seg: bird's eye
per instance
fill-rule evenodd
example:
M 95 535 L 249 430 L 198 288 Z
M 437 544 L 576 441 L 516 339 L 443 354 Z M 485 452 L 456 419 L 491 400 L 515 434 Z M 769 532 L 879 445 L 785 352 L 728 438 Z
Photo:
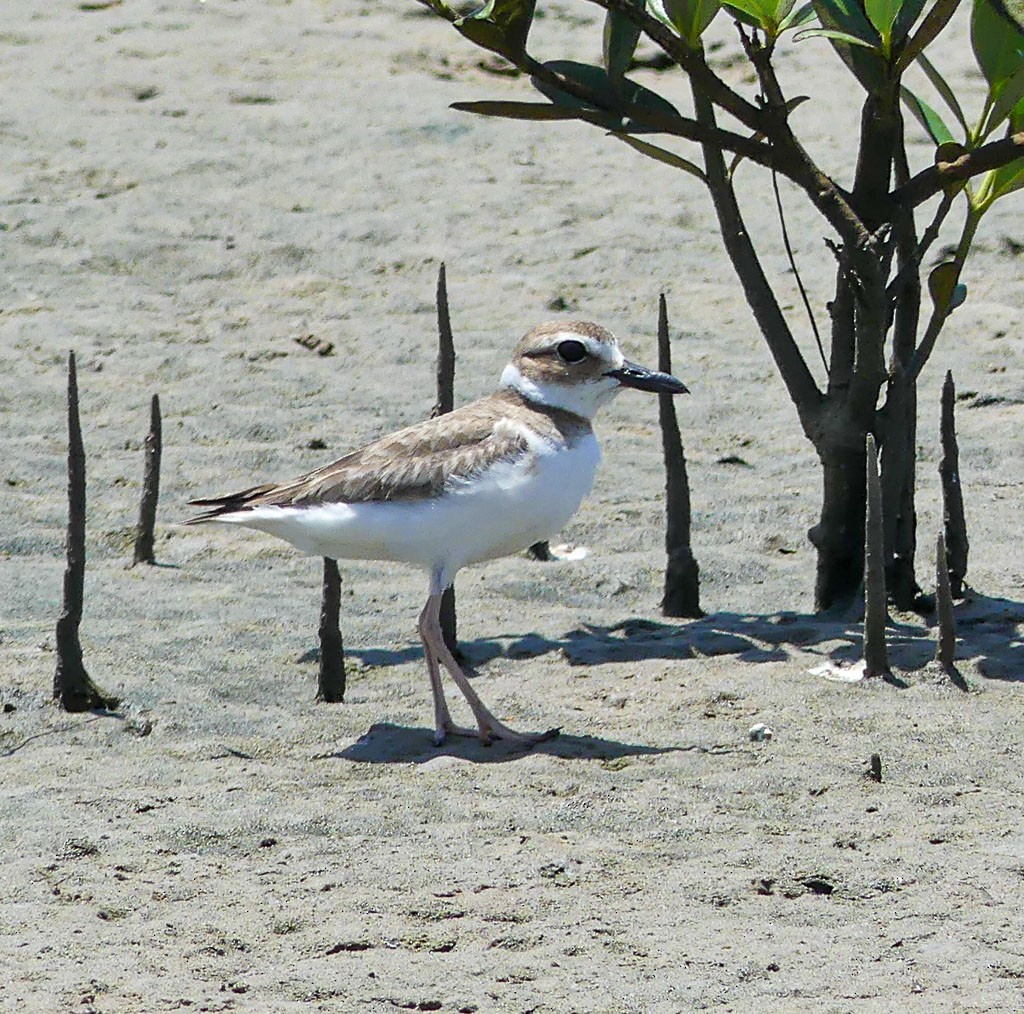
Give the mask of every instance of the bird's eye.
M 557 353 L 562 360 L 568 363 L 576 363 L 580 362 L 589 355 L 586 347 L 581 341 L 569 339 L 561 342 L 557 347 Z

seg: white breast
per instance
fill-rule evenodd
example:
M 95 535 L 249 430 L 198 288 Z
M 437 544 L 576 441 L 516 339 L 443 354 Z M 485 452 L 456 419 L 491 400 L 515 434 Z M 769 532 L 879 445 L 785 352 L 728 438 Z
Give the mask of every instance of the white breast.
M 472 479 L 452 484 L 441 497 L 421 501 L 330 504 L 304 508 L 265 507 L 223 516 L 219 520 L 258 529 L 286 540 L 305 553 L 339 559 L 384 559 L 404 562 L 441 574 L 442 585 L 449 583 L 461 566 L 517 552 L 536 542 L 552 537 L 570 519 L 590 489 L 600 460 L 600 449 L 594 433 L 588 433 L 568 447 L 556 447 L 530 432 L 530 452 L 512 462 L 500 462 Z

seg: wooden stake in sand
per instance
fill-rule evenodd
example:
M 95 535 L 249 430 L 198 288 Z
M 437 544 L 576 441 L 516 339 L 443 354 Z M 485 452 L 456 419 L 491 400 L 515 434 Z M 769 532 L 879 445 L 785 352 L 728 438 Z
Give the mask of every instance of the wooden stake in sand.
M 944 536 L 948 565 L 948 579 L 952 596 L 961 599 L 964 594 L 964 581 L 967 571 L 969 546 L 959 472 L 959 453 L 955 427 L 955 402 L 956 390 L 951 371 L 947 371 L 941 397 L 941 421 L 940 426 L 942 454 L 939 466 L 943 502 Z
M 868 763 L 868 769 L 865 775 L 871 780 L 880 783 L 883 781 L 883 769 L 880 754 L 876 753 L 872 753 L 869 758 Z
M 159 492 L 160 470 L 162 450 L 162 429 L 159 396 L 154 394 L 151 401 L 150 427 L 144 442 L 145 456 L 143 486 L 134 549 L 133 566 L 140 563 L 155 564 L 154 545 L 155 538 L 154 533 Z
M 435 417 L 451 412 L 454 407 L 454 389 L 455 353 L 446 285 L 446 269 L 443 261 L 439 267 L 436 295 L 439 347 L 436 373 L 437 399 L 430 416 Z M 443 592 L 440 608 L 440 624 L 445 644 L 455 657 L 459 658 L 461 654 L 458 646 L 455 590 L 453 584 Z
M 667 557 L 663 597 L 661 607 L 663 615 L 671 617 L 699 618 L 705 615 L 699 603 L 699 567 L 691 548 L 691 504 L 686 461 L 673 398 L 671 394 L 659 394 L 659 420 L 661 429 L 666 479 L 666 536 L 665 541 Z M 659 298 L 658 343 L 658 370 L 667 373 L 672 373 L 666 298 L 662 293 Z
M 55 634 L 57 659 L 53 685 L 53 695 L 63 709 L 72 713 L 95 709 L 114 710 L 119 702 L 117 698 L 101 691 L 91 680 L 84 666 L 79 630 L 83 611 L 86 552 L 85 539 L 86 505 L 86 463 L 80 423 L 77 378 L 75 356 L 71 351 L 68 361 L 68 518 L 65 547 L 66 563 L 63 580 L 62 603 Z
M 319 631 L 319 662 L 317 700 L 327 703 L 343 703 L 346 686 L 346 674 L 343 639 L 340 629 L 340 601 L 341 579 L 337 563 L 334 559 L 323 557 L 323 570 L 322 600 Z
M 886 641 L 887 605 L 884 566 L 884 537 L 877 449 L 873 435 L 869 433 L 866 437 L 867 461 L 867 496 L 865 542 L 865 571 L 864 580 L 865 596 L 864 641 L 863 646 L 866 676 L 891 676 Z
M 936 608 L 939 633 L 936 660 L 948 674 L 955 670 L 956 627 L 950 578 L 950 572 L 945 543 L 944 535 L 940 530 L 936 542 Z

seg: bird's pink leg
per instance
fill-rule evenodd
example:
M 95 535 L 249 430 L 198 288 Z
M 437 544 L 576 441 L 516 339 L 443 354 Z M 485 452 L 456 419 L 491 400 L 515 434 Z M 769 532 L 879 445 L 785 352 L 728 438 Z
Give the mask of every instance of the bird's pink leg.
M 432 591 L 420 617 L 420 632 L 427 655 L 443 664 L 468 702 L 478 726 L 478 734 L 483 744 L 488 746 L 493 739 L 533 744 L 553 738 L 560 731 L 556 728 L 542 733 L 521 733 L 501 723 L 484 704 L 444 642 L 440 624 L 441 593 Z M 446 731 L 456 734 L 472 734 L 465 730 L 448 727 Z M 435 706 L 438 697 L 435 692 Z
M 432 691 L 435 715 L 435 725 L 434 742 L 436 746 L 442 745 L 447 735 L 461 735 L 468 736 L 477 735 L 475 730 L 457 726 L 453 723 L 443 689 L 437 656 L 426 633 L 428 603 L 419 617 L 419 631 L 424 650 Z

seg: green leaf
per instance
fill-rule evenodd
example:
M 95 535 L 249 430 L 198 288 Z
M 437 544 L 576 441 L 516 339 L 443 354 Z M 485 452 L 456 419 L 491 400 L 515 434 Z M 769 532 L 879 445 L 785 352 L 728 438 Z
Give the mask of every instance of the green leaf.
M 686 43 L 692 48 L 696 48 L 703 33 L 721 8 L 721 0 L 663 0 L 664 8 L 669 19 Z
M 592 95 L 592 99 L 585 101 L 545 81 L 533 77 L 532 84 L 546 97 L 562 105 L 581 108 L 602 108 L 613 109 L 621 106 L 621 96 L 612 86 L 606 71 L 601 67 L 570 61 L 548 61 L 545 66 L 550 70 L 565 77 L 582 86 Z
M 580 110 L 548 103 L 484 100 L 485 101 L 456 102 L 449 105 L 452 109 L 483 116 L 534 121 L 571 120 L 579 118 Z
M 867 17 L 858 0 L 813 0 L 814 8 L 824 31 L 838 34 L 827 35 L 838 54 L 857 79 L 868 92 L 878 93 L 886 82 L 886 62 L 882 54 L 882 41 L 878 33 Z M 819 32 L 814 29 L 804 29 L 796 35 L 797 40 Z
M 892 26 L 892 37 L 895 44 L 904 41 L 919 18 L 924 7 L 925 0 L 898 0 L 898 10 Z
M 547 68 L 585 88 L 591 95 L 591 99 L 583 100 L 547 82 L 535 77 L 531 79 L 534 87 L 553 103 L 569 108 L 594 110 L 617 117 L 610 129 L 622 129 L 632 133 L 656 133 L 664 131 L 661 127 L 632 120 L 621 123 L 624 105 L 634 105 L 649 112 L 654 120 L 663 120 L 669 127 L 680 115 L 673 105 L 656 93 L 628 79 L 623 79 L 618 88 L 614 85 L 603 68 L 578 62 L 557 60 L 545 63 Z
M 855 0 L 813 0 L 815 10 L 818 15 L 823 27 L 848 33 L 865 43 L 877 47 L 880 41 L 879 35 L 866 16 L 863 6 Z
M 1024 188 L 1024 159 L 1018 159 L 1010 164 L 991 171 L 991 199 L 994 200 Z
M 781 24 L 791 13 L 795 6 L 795 0 L 775 0 L 774 5 L 774 11 L 772 16 L 777 24 Z
M 741 12 L 747 15 L 748 19 L 758 27 L 766 28 L 774 21 L 776 4 L 770 0 L 731 0 L 726 4 L 732 11 Z
M 803 30 L 795 37 L 795 41 L 802 41 L 806 38 L 815 37 L 822 37 L 848 44 L 863 47 L 878 52 L 879 48 L 877 43 L 869 42 L 847 32 L 831 29 L 813 28 Z
M 893 25 L 902 5 L 901 0 L 864 0 L 864 9 L 868 19 L 880 35 L 884 45 L 891 39 Z
M 945 102 L 948 108 L 953 112 L 966 134 L 970 134 L 970 129 L 967 123 L 965 115 L 957 97 L 948 83 L 938 70 L 922 52 L 918 57 L 919 65 Z
M 662 0 L 647 0 L 647 7 L 648 11 L 669 28 L 676 29 L 664 8 Z
M 481 47 L 497 53 L 515 63 L 519 62 L 525 53 L 527 39 L 534 15 L 536 0 L 490 0 L 482 9 L 455 20 L 454 24 L 460 33 Z
M 673 167 L 684 171 L 706 183 L 707 178 L 703 170 L 694 163 L 674 153 L 619 131 L 611 131 L 610 134 L 646 156 Z
M 453 23 L 460 17 L 459 13 L 442 0 L 425 0 L 427 6 L 436 14 Z
M 788 28 L 801 23 L 813 14 L 813 5 L 807 2 L 794 14 L 794 0 L 725 0 L 724 6 L 736 17 L 753 27 L 763 29 L 771 40 L 776 38 Z
M 900 93 L 903 101 L 934 142 L 939 145 L 956 140 L 938 113 L 930 106 L 916 95 L 907 87 L 901 86 Z
M 1024 61 L 1014 75 L 993 90 L 995 100 L 988 121 L 988 129 L 992 129 L 999 125 L 1002 121 L 1009 118 L 1014 111 L 1024 100 Z
M 794 7 L 779 24 L 778 31 L 778 35 L 792 28 L 796 28 L 804 24 L 815 16 L 813 1 L 808 0 L 808 2 L 798 7 Z
M 603 55 L 605 68 L 612 83 L 617 86 L 630 67 L 642 29 L 621 12 L 609 10 L 606 15 L 603 37 Z
M 929 275 L 928 282 L 929 292 L 936 309 L 949 311 L 953 308 L 952 304 L 957 286 L 959 282 L 960 269 L 954 261 L 946 261 L 935 267 Z
M 1010 79 L 1024 62 L 1024 32 L 999 12 L 990 0 L 975 0 L 971 26 L 971 42 L 979 65 L 989 84 L 991 96 L 994 100 L 996 87 Z
M 1024 31 L 1024 0 L 991 0 L 994 7 L 998 10 L 1001 15 L 1022 31 Z
M 945 28 L 962 0 L 936 0 L 922 22 L 918 30 L 902 50 L 896 64 L 896 72 L 902 72 L 924 51 Z
M 723 7 L 731 17 L 751 28 L 764 30 L 767 32 L 760 17 L 753 15 L 742 7 L 724 1 Z

